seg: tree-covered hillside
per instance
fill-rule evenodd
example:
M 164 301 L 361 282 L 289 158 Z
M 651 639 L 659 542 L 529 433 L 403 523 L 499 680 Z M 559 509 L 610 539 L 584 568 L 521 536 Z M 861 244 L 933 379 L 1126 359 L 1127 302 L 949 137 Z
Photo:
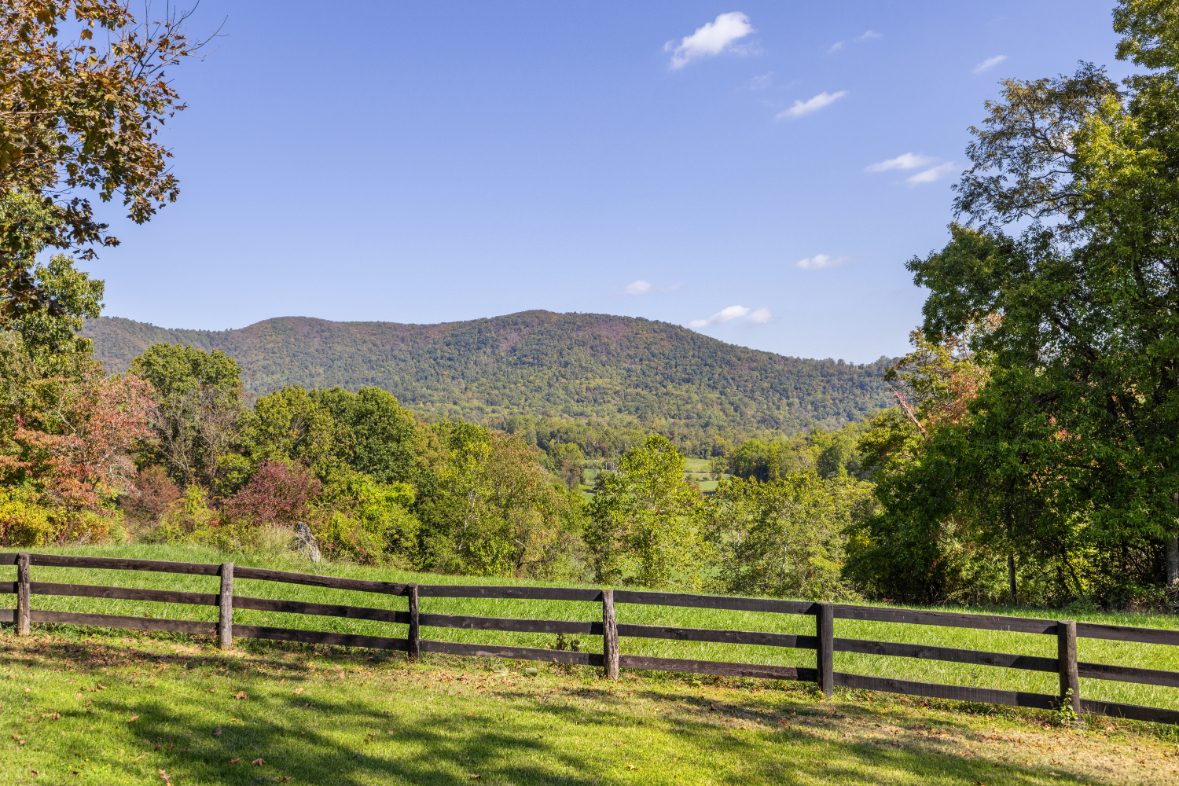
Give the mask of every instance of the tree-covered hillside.
M 87 321 L 83 335 L 94 339 L 95 354 L 110 372 L 123 372 L 134 358 L 154 343 L 190 344 L 204 350 L 220 349 L 240 362 L 247 391 L 261 396 L 290 383 L 310 388 L 380 386 L 426 418 L 495 423 L 515 414 L 551 418 L 599 419 L 668 431 L 683 430 L 715 434 L 795 431 L 806 426 L 838 427 L 890 403 L 883 377 L 886 360 L 862 366 L 827 360 L 798 359 L 734 346 L 672 324 L 627 317 L 530 311 L 495 318 L 431 325 L 414 325 L 380 322 L 338 322 L 296 317 L 273 318 L 242 329 L 219 332 L 163 329 L 119 317 Z

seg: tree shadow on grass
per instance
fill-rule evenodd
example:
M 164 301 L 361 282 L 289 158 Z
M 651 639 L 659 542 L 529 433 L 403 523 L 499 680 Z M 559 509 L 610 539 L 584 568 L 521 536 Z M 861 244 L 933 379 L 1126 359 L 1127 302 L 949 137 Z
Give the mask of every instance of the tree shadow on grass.
M 100 719 L 125 724 L 125 739 L 96 738 L 83 732 L 58 738 L 53 753 L 67 761 L 99 761 L 98 752 L 121 744 L 128 750 L 121 764 L 109 760 L 111 783 L 162 780 L 161 769 L 177 783 L 240 784 L 283 782 L 356 786 L 387 783 L 446 784 L 469 781 L 477 774 L 481 783 L 598 785 L 710 781 L 717 784 L 804 783 L 1040 784 L 1101 781 L 1042 766 L 1020 766 L 967 758 L 954 746 L 859 737 L 833 740 L 832 725 L 846 716 L 796 694 L 751 697 L 749 702 L 716 704 L 688 691 L 645 690 L 639 682 L 618 691 L 592 685 L 570 691 L 569 699 L 540 700 L 527 684 L 504 682 L 490 695 L 450 696 L 422 685 L 376 684 L 359 697 L 323 684 L 301 695 L 293 691 L 309 673 L 298 652 L 274 648 L 265 680 L 266 693 L 233 703 L 224 695 L 163 693 L 170 684 L 182 691 L 186 678 L 149 690 L 114 679 L 106 690 L 88 689 L 91 703 L 61 710 L 62 721 L 39 719 L 29 724 L 67 722 L 46 730 L 84 727 Z M 195 670 L 208 679 L 233 658 L 208 649 L 174 653 L 146 652 L 114 638 L 97 642 L 44 641 L 25 662 L 53 670 L 106 662 L 147 672 L 161 668 Z M 369 652 L 335 653 L 338 662 L 371 667 Z M 641 715 L 627 705 L 634 700 L 660 703 L 660 717 Z M 856 711 L 870 726 L 874 709 Z M 754 726 L 753 731 L 731 728 L 735 722 Z M 292 680 L 277 691 L 281 674 Z M 265 650 L 252 649 L 253 657 L 266 657 Z M 944 717 L 936 718 L 938 727 L 950 726 Z

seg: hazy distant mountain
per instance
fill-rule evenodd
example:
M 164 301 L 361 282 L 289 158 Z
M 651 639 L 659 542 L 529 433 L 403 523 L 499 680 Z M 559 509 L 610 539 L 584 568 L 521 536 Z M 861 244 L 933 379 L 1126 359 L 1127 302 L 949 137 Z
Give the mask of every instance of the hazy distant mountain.
M 285 385 L 312 387 L 382 387 L 426 418 L 459 417 L 480 423 L 515 414 L 636 421 L 646 426 L 680 426 L 708 431 L 775 429 L 790 431 L 815 423 L 834 428 L 892 403 L 882 376 L 887 359 L 863 366 L 789 357 L 734 346 L 675 325 L 638 318 L 531 311 L 494 318 L 430 325 L 377 322 L 336 322 L 295 316 L 271 319 L 234 331 L 170 330 L 122 318 L 102 318 L 87 322 L 83 334 L 94 339 L 95 353 L 110 372 L 121 372 L 152 343 L 167 342 L 223 351 L 241 363 L 246 389 L 261 396 Z

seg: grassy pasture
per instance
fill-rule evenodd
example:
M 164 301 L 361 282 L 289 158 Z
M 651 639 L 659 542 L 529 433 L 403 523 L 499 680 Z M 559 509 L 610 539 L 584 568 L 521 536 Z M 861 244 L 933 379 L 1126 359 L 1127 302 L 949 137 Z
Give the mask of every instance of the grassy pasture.
M 933 784 L 937 786 L 1174 783 L 1179 771 L 1177 741 L 1124 723 L 1104 722 L 1085 732 L 1051 725 L 1042 714 L 839 691 L 834 700 L 822 701 L 803 684 L 625 675 L 619 683 L 606 683 L 591 669 L 541 666 L 534 677 L 518 671 L 496 673 L 487 661 L 426 655 L 419 664 L 366 651 L 251 641 L 225 653 L 204 642 L 163 634 L 60 629 L 17 639 L 7 627 L 0 636 L 0 782 L 15 784 L 257 784 L 569 784 L 573 786 L 637 784 Z
M 835 670 L 866 675 L 1053 694 L 1059 690 L 1055 674 L 911 659 L 835 653 Z M 902 642 L 1049 657 L 1056 657 L 1056 637 L 1006 632 L 842 620 L 835 620 L 836 637 Z M 618 622 L 806 634 L 814 634 L 814 617 L 807 616 L 619 604 Z M 814 651 L 757 646 L 622 638 L 623 654 L 781 665 L 814 666 Z M 595 603 L 493 599 L 422 598 L 422 612 L 543 619 L 600 620 L 601 606 Z M 218 578 L 157 573 L 34 567 L 32 580 L 216 593 Z M 85 598 L 33 596 L 33 608 L 40 609 L 215 621 L 215 607 Z M 62 549 L 63 553 L 215 563 L 230 559 L 239 564 L 316 572 L 314 566 L 285 558 L 265 559 L 240 555 L 228 556 L 196 548 L 135 545 Z M 405 610 L 406 598 L 251 580 L 237 580 L 235 594 Z M 1079 639 L 1080 661 L 1179 671 L 1179 648 L 1091 639 Z M 240 624 L 300 628 L 382 636 L 406 636 L 405 626 L 370 621 L 239 610 L 234 621 Z M 1179 710 L 1179 689 L 1086 679 L 1081 682 L 1083 697 Z M 1068 613 L 1037 610 L 1002 611 L 998 613 L 1146 627 L 1179 628 L 1179 619 L 1170 615 L 1135 613 Z M 333 565 L 321 571 L 349 577 L 436 584 L 519 583 L 506 580 L 419 574 L 349 565 Z M 422 638 L 536 647 L 554 643 L 551 635 L 424 628 Z M 585 636 L 580 645 L 584 651 L 601 652 L 601 638 Z M 0 567 L 0 581 L 14 581 L 15 567 Z M 16 596 L 9 595 L 3 605 L 13 606 Z

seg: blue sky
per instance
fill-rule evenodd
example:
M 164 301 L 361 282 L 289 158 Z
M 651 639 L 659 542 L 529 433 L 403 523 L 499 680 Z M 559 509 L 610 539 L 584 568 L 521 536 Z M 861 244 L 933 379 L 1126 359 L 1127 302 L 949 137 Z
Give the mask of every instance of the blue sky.
M 903 264 L 944 245 L 952 215 L 950 186 L 965 166 L 964 147 L 1003 77 L 1036 78 L 1071 71 L 1082 58 L 1127 73 L 1115 59 L 1110 0 L 1021 0 L 1017 2 L 802 2 L 548 3 L 238 2 L 203 0 L 190 28 L 195 35 L 225 25 L 212 55 L 175 71 L 175 83 L 190 107 L 167 127 L 182 196 L 146 226 L 129 225 L 113 205 L 100 210 L 124 242 L 87 268 L 107 281 L 106 314 L 177 327 L 221 330 L 279 316 L 431 323 L 542 309 L 640 316 L 685 325 L 728 342 L 791 355 L 863 362 L 903 353 L 924 299 Z

